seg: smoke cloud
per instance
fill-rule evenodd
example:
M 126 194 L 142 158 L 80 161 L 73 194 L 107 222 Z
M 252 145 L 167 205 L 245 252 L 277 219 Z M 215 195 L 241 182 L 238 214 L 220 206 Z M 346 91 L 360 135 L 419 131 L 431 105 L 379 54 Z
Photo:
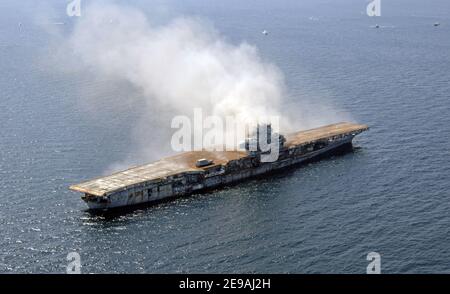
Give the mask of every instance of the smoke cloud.
M 171 111 L 172 115 L 183 115 L 192 116 L 194 107 L 201 107 L 205 115 L 234 116 L 241 122 L 254 122 L 257 118 L 279 115 L 279 108 L 284 92 L 283 76 L 275 66 L 262 60 L 256 48 L 246 43 L 235 45 L 229 43 L 210 25 L 197 19 L 187 18 L 178 18 L 162 26 L 152 25 L 150 20 L 138 10 L 121 5 L 106 4 L 94 4 L 83 9 L 83 15 L 77 22 L 65 43 L 65 52 L 72 52 L 79 66 L 86 67 L 100 75 L 129 82 L 142 93 L 149 114 L 156 115 L 155 110 L 162 106 Z M 170 124 L 166 124 L 170 132 Z
M 235 46 L 228 43 L 211 27 L 197 20 L 185 18 L 176 19 L 164 26 L 152 26 L 143 14 L 134 9 L 111 5 L 94 5 L 89 7 L 74 29 L 68 43 L 78 60 L 102 74 L 129 81 L 136 87 L 142 90 L 149 108 L 153 107 L 155 103 L 167 105 L 180 114 L 192 113 L 193 107 L 201 107 L 205 113 L 222 116 L 233 115 L 243 119 L 250 119 L 277 113 L 283 90 L 283 77 L 276 67 L 261 60 L 256 49 L 245 43 Z
M 258 119 L 273 116 L 284 118 L 280 123 L 282 130 L 289 131 L 286 115 L 280 116 L 280 106 L 285 95 L 285 88 L 283 75 L 277 67 L 261 59 L 256 48 L 244 42 L 237 45 L 230 43 L 209 24 L 197 19 L 189 18 L 177 18 L 163 25 L 154 25 L 148 17 L 138 10 L 123 5 L 94 3 L 83 8 L 82 15 L 76 22 L 72 31 L 58 45 L 65 52 L 71 52 L 71 60 L 58 60 L 59 65 L 92 71 L 97 75 L 130 84 L 142 99 L 141 104 L 145 109 L 143 116 L 134 128 L 131 140 L 135 148 L 130 159 L 111 168 L 117 170 L 137 161 L 144 162 L 172 152 L 160 152 L 161 148 L 155 148 L 155 139 L 160 145 L 163 137 L 168 147 L 167 134 L 175 132 L 170 127 L 170 118 L 176 115 L 192 116 L 194 108 L 201 108 L 204 115 L 233 116 L 242 124 L 253 123 Z M 153 131 L 147 131 L 154 126 Z

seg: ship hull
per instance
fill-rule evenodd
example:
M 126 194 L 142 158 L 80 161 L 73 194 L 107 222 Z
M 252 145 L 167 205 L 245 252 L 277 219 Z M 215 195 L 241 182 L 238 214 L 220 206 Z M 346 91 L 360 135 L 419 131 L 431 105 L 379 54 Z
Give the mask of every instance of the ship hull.
M 90 210 L 97 211 L 102 211 L 145 204 L 149 204 L 166 200 L 173 198 L 186 196 L 193 193 L 229 185 L 251 178 L 278 171 L 326 156 L 337 152 L 344 149 L 351 149 L 354 135 L 350 135 L 333 142 L 319 149 L 299 155 L 287 155 L 283 158 L 274 162 L 263 163 L 258 166 L 232 172 L 227 172 L 219 171 L 205 178 L 200 182 L 191 184 L 187 184 L 175 188 L 171 185 L 162 184 L 162 185 L 152 189 L 142 189 L 142 192 L 138 191 L 134 193 L 130 193 L 125 191 L 104 197 L 81 197 L 87 204 Z

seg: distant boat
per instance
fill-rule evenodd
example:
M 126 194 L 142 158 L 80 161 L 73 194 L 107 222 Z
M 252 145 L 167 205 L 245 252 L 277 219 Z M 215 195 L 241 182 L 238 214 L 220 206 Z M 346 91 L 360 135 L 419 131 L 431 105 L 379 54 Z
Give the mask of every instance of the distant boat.
M 375 28 L 379 29 L 377 28 L 379 28 L 381 27 L 377 24 L 376 23 Z
M 440 25 L 440 24 L 441 23 L 437 22 L 435 23 L 434 24 L 435 28 L 436 27 Z
M 262 33 L 264 35 L 268 35 L 268 34 L 267 30 L 263 30 Z

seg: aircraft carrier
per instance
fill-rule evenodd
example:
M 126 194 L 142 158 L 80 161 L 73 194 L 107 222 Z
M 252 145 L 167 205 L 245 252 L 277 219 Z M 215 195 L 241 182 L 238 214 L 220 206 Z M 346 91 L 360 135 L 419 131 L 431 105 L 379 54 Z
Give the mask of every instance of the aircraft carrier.
M 285 137 L 280 134 L 278 159 L 273 162 L 261 162 L 261 152 L 245 150 L 241 151 L 195 151 L 182 153 L 151 163 L 121 171 L 108 176 L 98 178 L 70 186 L 71 190 L 83 193 L 82 198 L 91 210 L 104 210 L 147 203 L 175 197 L 185 196 L 198 191 L 219 187 L 241 181 L 245 179 L 270 173 L 317 158 L 322 155 L 329 154 L 345 148 L 351 148 L 353 138 L 358 134 L 368 129 L 367 125 L 344 122 L 290 134 Z

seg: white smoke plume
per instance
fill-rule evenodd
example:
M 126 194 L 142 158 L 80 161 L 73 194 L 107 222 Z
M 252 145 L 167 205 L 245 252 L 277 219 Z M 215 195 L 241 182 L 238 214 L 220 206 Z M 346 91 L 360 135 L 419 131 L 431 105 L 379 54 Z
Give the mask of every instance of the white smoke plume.
M 235 46 L 228 43 L 213 29 L 207 25 L 196 20 L 184 18 L 175 20 L 164 26 L 159 27 L 151 26 L 146 17 L 137 10 L 113 5 L 95 5 L 87 8 L 74 30 L 69 41 L 70 48 L 82 63 L 97 70 L 101 74 L 127 80 L 143 91 L 150 108 L 156 103 L 168 105 L 180 114 L 191 113 L 194 107 L 202 107 L 204 112 L 218 116 L 234 115 L 245 119 L 277 113 L 283 90 L 282 76 L 276 67 L 261 60 L 255 48 L 245 43 Z
M 140 11 L 123 5 L 105 4 L 93 4 L 83 9 L 83 15 L 77 21 L 73 30 L 64 42 L 64 50 L 72 52 L 78 66 L 85 67 L 101 76 L 129 82 L 142 93 L 149 116 L 159 115 L 158 108 L 170 109 L 171 115 L 183 115 L 192 116 L 194 107 L 201 107 L 204 115 L 235 116 L 239 121 L 246 122 L 273 115 L 279 115 L 279 108 L 284 92 L 283 76 L 275 66 L 262 60 L 254 47 L 244 43 L 238 45 L 230 44 L 210 25 L 196 19 L 186 18 L 178 18 L 162 26 L 156 26 Z M 166 128 L 170 131 L 170 120 Z M 143 135 L 136 133 L 136 138 Z
M 258 119 L 276 116 L 281 118 L 280 123 L 281 131 L 288 132 L 298 128 L 313 127 L 320 124 L 332 122 L 330 116 L 334 111 L 324 111 L 329 115 L 311 115 L 307 107 L 309 99 L 301 98 L 305 107 L 296 110 L 290 109 L 291 114 L 297 119 L 288 121 L 287 112 L 281 113 L 280 108 L 286 95 L 283 75 L 277 67 L 261 58 L 256 48 L 244 42 L 237 45 L 230 43 L 207 22 L 192 18 L 177 18 L 163 25 L 154 25 L 153 20 L 137 9 L 122 5 L 101 2 L 83 7 L 82 16 L 76 20 L 72 31 L 60 35 L 55 42 L 63 55 L 55 54 L 59 68 L 92 73 L 99 77 L 122 84 L 131 85 L 130 97 L 139 97 L 142 116 L 137 121 L 129 138 L 123 138 L 130 141 L 130 156 L 122 162 L 114 165 L 108 171 L 120 169 L 133 164 L 144 163 L 172 153 L 169 146 L 170 137 L 174 130 L 170 128 L 170 120 L 177 115 L 192 116 L 194 108 L 202 108 L 203 115 L 234 116 L 241 124 L 253 123 Z M 314 113 L 322 112 L 315 102 Z

